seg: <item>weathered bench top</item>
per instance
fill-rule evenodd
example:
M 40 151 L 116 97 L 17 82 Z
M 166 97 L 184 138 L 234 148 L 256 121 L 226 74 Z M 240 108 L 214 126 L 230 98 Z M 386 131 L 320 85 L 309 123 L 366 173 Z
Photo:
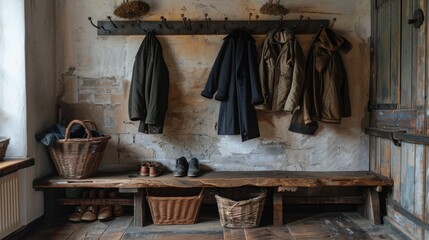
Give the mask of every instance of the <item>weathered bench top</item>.
M 313 187 L 336 186 L 393 186 L 393 180 L 370 171 L 311 172 L 295 171 L 213 171 L 202 174 L 202 176 L 193 178 L 189 177 L 174 177 L 171 173 L 162 175 L 157 177 L 143 177 L 139 176 L 135 173 L 104 173 L 90 178 L 82 179 L 67 179 L 59 177 L 50 177 L 34 180 L 33 187 L 38 190 L 42 190 L 46 188 L 141 188 L 164 187 L 190 188 L 193 187 L 236 187 L 247 186 L 270 187 Z

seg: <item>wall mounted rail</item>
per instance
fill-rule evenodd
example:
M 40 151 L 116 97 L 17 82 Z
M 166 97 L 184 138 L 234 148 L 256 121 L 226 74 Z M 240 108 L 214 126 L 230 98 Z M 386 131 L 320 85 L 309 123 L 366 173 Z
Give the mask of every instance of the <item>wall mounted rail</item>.
M 257 35 L 260 34 L 264 35 L 271 30 L 281 27 L 289 29 L 296 34 L 314 34 L 322 27 L 330 27 L 329 20 L 281 20 L 261 21 L 257 20 L 249 21 L 230 21 L 226 20 L 222 21 L 210 21 L 212 20 L 192 21 L 189 19 L 181 21 L 169 21 L 167 22 L 165 18 L 161 18 L 163 21 L 113 21 L 110 19 L 107 21 L 97 21 L 97 26 L 93 23 L 91 18 L 88 18 L 97 30 L 97 35 L 146 35 L 148 32 L 153 31 L 158 35 L 217 35 L 229 34 L 233 29 L 242 28 L 246 29 L 249 33 Z

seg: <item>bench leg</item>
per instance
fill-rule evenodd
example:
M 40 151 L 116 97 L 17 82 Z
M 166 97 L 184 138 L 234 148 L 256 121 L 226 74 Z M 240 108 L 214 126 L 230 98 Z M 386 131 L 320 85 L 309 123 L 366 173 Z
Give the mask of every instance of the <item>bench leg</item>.
M 142 189 L 140 188 L 134 195 L 134 223 L 135 227 L 142 227 L 146 225 L 146 216 L 145 218 L 146 212 L 146 204 L 145 195 Z
M 380 203 L 379 197 L 379 193 L 374 189 L 373 188 L 369 188 L 364 190 L 365 202 L 365 204 L 361 210 L 361 212 L 365 218 L 366 218 L 372 222 L 373 224 L 377 225 L 381 224 Z
M 62 217 L 64 213 L 63 208 L 58 205 L 58 199 L 65 196 L 65 189 L 45 189 L 44 192 L 44 221 L 45 225 L 49 226 L 53 226 L 58 225 L 63 222 L 62 221 Z
M 276 192 L 273 196 L 273 225 L 275 226 L 279 226 L 283 225 L 283 194 L 281 193 Z

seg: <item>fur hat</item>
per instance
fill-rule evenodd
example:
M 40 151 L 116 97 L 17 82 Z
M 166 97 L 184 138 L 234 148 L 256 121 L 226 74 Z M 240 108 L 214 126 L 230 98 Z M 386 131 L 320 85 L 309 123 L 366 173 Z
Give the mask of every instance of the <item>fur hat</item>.
M 149 4 L 145 3 L 147 2 L 132 0 L 133 1 L 123 0 L 125 1 L 114 10 L 114 14 L 119 17 L 122 18 L 130 19 L 142 17 L 144 15 L 149 12 L 150 8 Z
M 262 14 L 273 15 L 285 15 L 290 11 L 284 7 L 285 6 L 280 5 L 279 0 L 276 2 L 278 3 L 273 3 L 273 0 L 269 0 L 268 2 L 263 5 L 260 9 L 260 11 Z

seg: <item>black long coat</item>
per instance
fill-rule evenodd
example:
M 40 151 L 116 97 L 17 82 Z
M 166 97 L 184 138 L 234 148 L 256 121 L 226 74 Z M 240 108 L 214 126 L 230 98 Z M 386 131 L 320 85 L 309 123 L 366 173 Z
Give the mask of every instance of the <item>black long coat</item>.
M 211 99 L 216 92 L 215 99 L 221 101 L 219 114 L 218 127 L 218 135 L 234 135 L 241 134 L 243 142 L 260 136 L 256 113 L 254 105 L 261 104 L 263 100 L 259 78 L 255 40 L 249 33 L 242 29 L 237 29 L 224 38 L 224 42 L 218 55 L 211 71 L 205 87 L 201 95 Z
M 149 33 L 143 41 L 136 55 L 133 70 L 129 99 L 129 105 L 128 107 L 130 120 L 135 121 L 141 120 L 138 131 L 141 132 L 153 134 L 158 134 L 163 132 L 163 127 L 168 106 L 169 78 L 169 72 L 163 57 L 161 44 L 154 34 L 155 33 Z

